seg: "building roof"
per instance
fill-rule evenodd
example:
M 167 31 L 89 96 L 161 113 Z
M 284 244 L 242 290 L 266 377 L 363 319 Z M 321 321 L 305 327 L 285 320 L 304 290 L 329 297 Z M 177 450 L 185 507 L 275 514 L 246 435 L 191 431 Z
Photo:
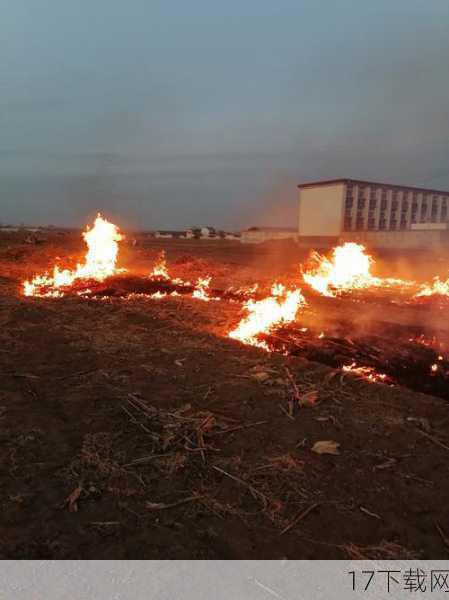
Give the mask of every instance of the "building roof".
M 297 187 L 301 189 L 303 188 L 323 186 L 341 183 L 349 184 L 347 183 L 362 185 L 377 186 L 382 187 L 382 186 L 404 190 L 409 190 L 437 194 L 449 194 L 449 190 L 437 190 L 433 189 L 389 183 L 354 179 L 348 178 L 337 178 L 339 179 L 324 180 L 305 182 L 297 185 Z
M 293 232 L 297 232 L 297 228 L 286 227 L 266 226 L 254 226 L 246 229 L 245 231 L 274 231 Z

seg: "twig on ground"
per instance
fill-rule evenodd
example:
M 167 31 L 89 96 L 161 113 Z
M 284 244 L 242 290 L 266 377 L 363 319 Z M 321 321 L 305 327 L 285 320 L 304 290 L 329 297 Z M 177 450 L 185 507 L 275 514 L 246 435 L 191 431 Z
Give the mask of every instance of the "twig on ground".
M 288 525 L 281 531 L 280 535 L 283 535 L 294 527 L 302 520 L 311 512 L 316 509 L 319 505 L 319 503 L 315 503 L 311 505 L 307 508 L 308 509 L 303 510 L 294 518 L 292 522 Z
M 449 446 L 446 445 L 437 438 L 430 434 L 420 429 L 417 428 L 414 430 L 431 441 L 436 445 L 444 449 L 449 451 Z
M 147 501 L 145 505 L 148 510 L 156 511 L 157 510 L 163 510 L 172 508 L 188 503 L 200 500 L 206 496 L 202 496 L 194 495 L 196 496 L 191 496 L 172 503 L 167 504 L 163 503 L 153 503 Z
M 266 496 L 261 492 L 245 481 L 231 474 L 217 466 L 213 466 L 212 468 L 233 480 L 242 485 L 248 488 L 254 497 L 259 499 L 263 502 L 265 509 L 268 503 Z
M 265 424 L 269 422 L 265 419 L 264 421 L 260 421 L 256 422 L 229 428 L 223 430 L 219 430 L 215 432 L 208 433 L 209 436 L 220 435 L 221 435 L 233 432 L 250 428 Z
M 280 404 L 279 403 L 279 407 L 282 411 L 290 420 L 294 421 L 295 419 L 290 413 L 287 409 L 286 409 Z
M 300 401 L 301 395 L 298 387 L 288 367 L 285 367 L 285 371 L 290 382 L 293 393 L 293 398 L 291 396 L 288 400 L 288 413 L 292 419 L 293 418 L 294 408 L 294 404 L 293 399 L 300 405 Z
M 168 456 L 170 456 L 169 452 L 168 454 L 158 454 L 150 455 L 148 456 L 135 459 L 130 462 L 123 465 L 122 466 L 123 468 L 136 465 L 139 464 L 144 464 L 151 461 L 151 460 Z
M 86 375 L 100 371 L 97 369 L 89 369 L 91 370 L 86 370 L 75 373 L 69 374 L 65 374 L 59 377 L 55 378 L 57 380 L 62 380 L 71 378 L 80 377 L 84 375 Z
M 360 511 L 371 517 L 381 520 L 381 516 L 376 513 L 370 511 L 362 506 L 360 506 Z
M 435 521 L 435 526 L 445 546 L 449 549 L 449 539 L 442 528 L 438 521 Z

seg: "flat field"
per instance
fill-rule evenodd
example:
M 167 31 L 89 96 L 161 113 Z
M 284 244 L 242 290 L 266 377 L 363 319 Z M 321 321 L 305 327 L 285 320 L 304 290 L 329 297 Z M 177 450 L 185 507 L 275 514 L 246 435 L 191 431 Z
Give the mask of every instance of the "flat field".
M 267 352 L 227 338 L 227 334 L 242 318 L 241 303 L 205 302 L 186 297 L 157 299 L 109 297 L 105 300 L 66 297 L 58 299 L 22 297 L 21 280 L 52 267 L 58 256 L 63 264 L 73 265 L 84 251 L 78 235 L 52 236 L 40 245 L 25 244 L 19 235 L 0 239 L 0 558 L 243 558 L 447 558 L 449 553 L 449 505 L 447 501 L 449 406 L 444 382 L 413 376 L 413 366 L 391 384 L 375 383 L 340 370 L 329 346 L 312 348 L 312 342 L 285 352 Z M 180 241 L 151 241 L 121 248 L 120 263 L 137 274 L 148 274 L 160 250 L 165 248 L 170 275 L 192 280 L 209 274 L 218 289 L 260 282 L 263 290 L 275 279 L 300 282 L 299 263 L 306 255 L 289 243 L 250 248 L 234 242 Z M 333 335 L 330 343 L 362 348 L 360 322 L 368 313 L 370 325 L 380 322 L 392 340 L 389 326 L 403 325 L 419 336 L 421 327 L 446 335 L 447 313 L 388 304 L 386 300 L 361 304 L 351 300 L 311 298 L 312 309 L 304 318 L 323 327 L 345 320 L 345 334 Z M 331 441 L 336 454 L 318 454 L 315 443 Z M 404 261 L 396 261 L 392 276 L 404 268 Z M 426 272 L 425 262 L 413 268 Z M 378 347 L 384 333 L 376 331 Z

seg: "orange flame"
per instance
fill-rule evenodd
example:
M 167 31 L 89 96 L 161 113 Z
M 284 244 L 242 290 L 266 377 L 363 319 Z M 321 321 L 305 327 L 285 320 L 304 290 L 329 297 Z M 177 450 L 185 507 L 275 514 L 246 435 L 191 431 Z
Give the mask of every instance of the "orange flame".
M 77 280 L 94 280 L 101 281 L 118 272 L 116 268 L 117 257 L 119 248 L 118 244 L 123 238 L 117 226 L 103 219 L 99 213 L 92 228 L 87 227 L 83 235 L 88 248 L 83 264 L 78 264 L 75 270 L 64 269 L 60 270 L 58 266 L 54 267 L 53 274 L 38 275 L 31 280 L 23 282 L 23 291 L 25 296 L 61 297 L 65 293 L 60 289 L 73 284 Z
M 209 287 L 211 279 L 211 276 L 203 278 L 198 278 L 196 285 L 196 289 L 192 292 L 192 297 L 198 299 L 205 301 L 216 300 L 220 298 L 214 298 L 209 295 Z
M 166 261 L 165 252 L 166 251 L 162 250 L 159 255 L 158 259 L 151 272 L 149 277 L 152 279 L 161 280 L 169 280 L 170 278 L 168 271 Z
M 355 243 L 345 243 L 344 245 L 334 248 L 330 259 L 317 253 L 313 253 L 313 261 L 317 263 L 316 270 L 303 273 L 303 279 L 307 283 L 314 289 L 323 295 L 332 297 L 343 291 L 367 287 L 373 284 L 373 278 L 370 272 L 372 262 L 372 258 L 365 253 L 365 248 Z
M 261 300 L 255 301 L 251 299 L 244 304 L 244 307 L 248 313 L 240 322 L 236 328 L 228 333 L 229 337 L 240 341 L 246 344 L 269 350 L 268 345 L 257 338 L 262 333 L 269 333 L 277 326 L 294 321 L 298 310 L 302 306 L 306 304 L 305 300 L 299 289 L 293 290 L 288 290 L 281 284 L 274 284 L 271 290 L 271 295 Z
M 316 263 L 316 268 L 302 274 L 305 282 L 322 295 L 330 297 L 334 297 L 341 293 L 370 287 L 411 286 L 413 282 L 390 278 L 382 279 L 371 275 L 371 268 L 374 263 L 373 258 L 365 252 L 365 246 L 352 242 L 348 242 L 340 246 L 334 248 L 330 259 L 315 252 L 312 256 L 312 261 Z
M 354 362 L 350 364 L 342 366 L 342 372 L 349 372 L 357 375 L 372 382 L 384 382 L 388 381 L 388 376 L 383 373 L 378 373 L 373 367 L 363 366 L 359 366 Z
M 443 296 L 449 297 L 449 278 L 445 281 L 441 281 L 439 277 L 435 277 L 432 284 L 423 284 L 420 291 L 416 295 L 416 297 Z
M 189 281 L 185 281 L 179 278 L 173 278 L 169 275 L 166 259 L 165 252 L 162 250 L 149 276 L 151 280 L 172 282 L 172 284 L 186 287 L 193 286 Z M 211 280 L 211 276 L 207 276 L 205 277 L 199 277 L 192 293 L 192 298 L 198 299 L 204 301 L 217 300 L 220 298 L 214 298 L 209 295 L 209 287 Z M 156 299 L 160 299 L 168 297 L 179 296 L 178 292 L 174 291 L 169 294 L 166 293 L 156 292 L 149 297 Z

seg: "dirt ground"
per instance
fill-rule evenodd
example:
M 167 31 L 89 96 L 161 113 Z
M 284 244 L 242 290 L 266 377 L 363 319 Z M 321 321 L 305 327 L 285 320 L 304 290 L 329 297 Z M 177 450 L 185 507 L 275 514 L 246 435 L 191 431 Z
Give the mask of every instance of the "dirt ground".
M 56 237 L 40 245 L 27 245 L 19 238 L 0 239 L 0 499 L 1 505 L 0 558 L 232 558 L 239 559 L 378 558 L 447 558 L 449 554 L 449 507 L 447 499 L 449 405 L 447 401 L 401 387 L 368 383 L 309 360 L 246 347 L 224 335 L 239 319 L 240 305 L 222 302 L 202 302 L 187 298 L 86 300 L 81 298 L 41 299 L 20 296 L 20 280 L 52 265 L 57 256 L 74 260 L 82 249 L 77 236 Z M 217 285 L 235 285 L 296 273 L 301 252 L 292 246 L 246 247 L 234 242 L 167 241 L 122 248 L 121 262 L 137 271 L 148 273 L 158 251 L 165 247 L 171 274 L 192 278 L 209 272 Z M 288 414 L 295 391 L 318 397 L 314 406 L 294 406 L 293 416 Z M 319 454 L 311 450 L 317 441 L 330 441 L 338 443 L 337 454 Z

